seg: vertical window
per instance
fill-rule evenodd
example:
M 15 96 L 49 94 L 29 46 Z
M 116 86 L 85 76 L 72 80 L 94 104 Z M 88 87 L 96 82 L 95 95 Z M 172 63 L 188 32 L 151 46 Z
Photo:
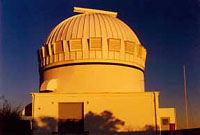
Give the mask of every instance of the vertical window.
M 57 41 L 53 44 L 54 46 L 54 54 L 62 53 L 63 52 L 63 48 L 62 39 L 61 41 Z
M 63 134 L 68 133 L 72 133 L 83 132 L 84 128 L 84 123 L 83 119 L 84 115 L 84 107 L 82 102 L 69 102 L 67 103 L 59 103 L 59 123 L 58 127 L 59 133 Z
M 138 51 L 137 56 L 141 58 L 142 56 L 142 51 L 143 47 L 140 45 L 139 44 L 137 51 Z
M 134 54 L 135 53 L 135 49 L 136 45 L 134 42 L 129 41 L 125 41 L 125 53 Z
M 169 130 L 170 128 L 170 117 L 161 117 L 161 130 Z

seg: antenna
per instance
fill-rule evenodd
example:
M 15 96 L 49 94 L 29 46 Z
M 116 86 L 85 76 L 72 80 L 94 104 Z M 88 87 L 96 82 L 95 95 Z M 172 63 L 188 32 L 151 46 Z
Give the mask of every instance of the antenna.
M 187 88 L 186 77 L 185 68 L 185 64 L 183 67 L 184 83 L 184 94 L 185 108 L 185 112 L 186 126 L 187 130 L 188 128 L 188 121 L 189 123 L 188 118 L 188 105 L 187 92 Z

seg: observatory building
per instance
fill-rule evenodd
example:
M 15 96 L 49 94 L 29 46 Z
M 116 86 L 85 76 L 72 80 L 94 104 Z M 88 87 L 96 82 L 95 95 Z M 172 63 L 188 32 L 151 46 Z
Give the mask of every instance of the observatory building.
M 90 132 L 90 127 L 87 126 L 85 117 L 88 113 L 99 114 L 103 112 L 108 112 L 124 123 L 118 126 L 117 131 L 138 131 L 145 130 L 145 126 L 150 126 L 155 127 L 159 130 L 168 130 L 170 124 L 175 124 L 175 108 L 159 108 L 159 92 L 146 92 L 144 85 L 144 76 L 146 56 L 147 52 L 145 48 L 140 42 L 136 35 L 131 28 L 118 18 L 116 12 L 112 12 L 99 10 L 80 8 L 75 7 L 73 11 L 79 14 L 66 19 L 59 24 L 51 31 L 44 44 L 38 51 L 38 55 L 40 79 L 40 89 L 39 93 L 32 93 L 32 112 L 34 135 L 41 135 L 41 132 L 45 132 L 46 135 L 58 132 L 64 132 L 63 129 L 71 132 L 74 126 L 78 129 Z M 79 124 L 72 124 L 71 129 L 69 125 L 74 122 Z M 48 127 L 48 131 L 41 130 Z M 68 122 L 69 124 L 64 125 L 63 122 Z M 95 119 L 90 123 L 95 123 Z

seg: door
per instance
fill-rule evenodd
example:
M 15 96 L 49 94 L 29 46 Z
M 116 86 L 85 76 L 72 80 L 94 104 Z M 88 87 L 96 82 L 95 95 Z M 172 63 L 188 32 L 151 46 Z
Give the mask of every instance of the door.
M 59 103 L 59 117 L 58 130 L 61 135 L 63 135 L 67 133 L 79 133 L 83 132 L 84 128 L 84 106 L 83 102 L 67 102 L 63 103 Z

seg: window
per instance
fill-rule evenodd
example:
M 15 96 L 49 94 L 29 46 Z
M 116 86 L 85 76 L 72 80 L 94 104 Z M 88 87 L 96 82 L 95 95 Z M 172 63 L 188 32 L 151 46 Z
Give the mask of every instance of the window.
M 161 118 L 162 125 L 164 126 L 168 126 L 170 122 L 170 118 L 166 117 L 167 118 Z
M 70 47 L 70 51 L 82 51 L 82 40 L 80 39 L 71 39 L 69 42 Z
M 142 57 L 142 53 L 143 49 L 142 51 L 143 47 L 140 45 L 139 44 L 137 51 L 137 56 L 141 58 Z
M 62 41 L 56 41 L 54 44 L 54 54 L 62 53 L 63 51 L 63 46 Z
M 102 50 L 102 39 L 98 37 L 92 37 L 94 38 L 90 38 L 89 41 L 89 49 L 93 51 L 96 50 Z
M 135 48 L 136 44 L 133 42 L 129 41 L 125 41 L 125 53 L 134 54 L 135 52 Z
M 109 51 L 120 51 L 121 49 L 121 40 L 119 39 L 109 39 L 108 41 Z

